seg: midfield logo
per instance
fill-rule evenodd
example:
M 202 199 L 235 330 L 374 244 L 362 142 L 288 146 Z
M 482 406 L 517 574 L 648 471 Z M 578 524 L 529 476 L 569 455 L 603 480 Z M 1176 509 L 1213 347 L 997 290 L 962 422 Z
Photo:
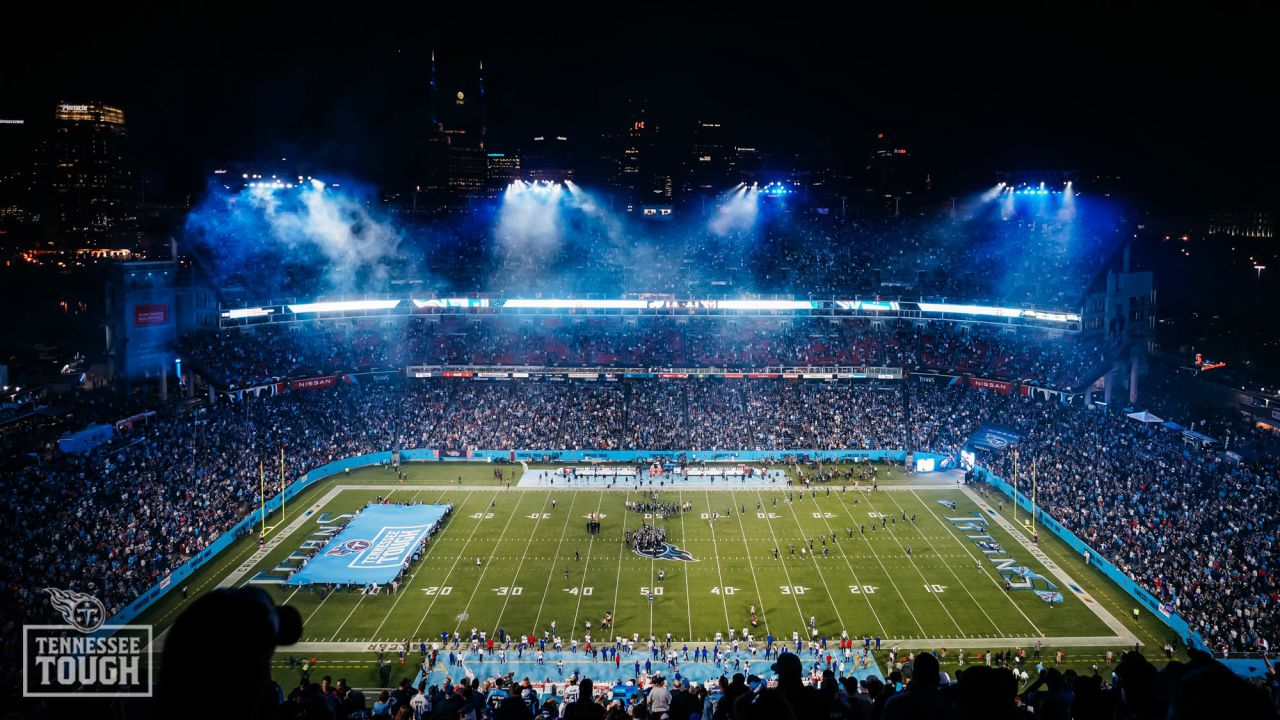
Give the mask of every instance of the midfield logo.
M 23 625 L 23 693 L 25 697 L 91 696 L 148 697 L 152 695 L 152 676 L 151 659 L 152 627 L 148 625 L 106 625 L 106 607 L 95 596 L 71 590 L 44 588 L 50 595 L 50 603 L 66 621 L 66 625 Z
M 689 552 L 681 549 L 669 543 L 665 543 L 661 549 L 646 551 L 636 549 L 635 552 L 640 555 L 656 560 L 676 560 L 686 562 L 697 562 Z

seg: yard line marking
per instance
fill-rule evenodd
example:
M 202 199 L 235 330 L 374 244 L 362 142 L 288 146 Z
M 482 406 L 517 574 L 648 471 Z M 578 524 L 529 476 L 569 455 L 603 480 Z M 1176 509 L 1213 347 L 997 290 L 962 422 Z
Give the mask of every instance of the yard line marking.
M 719 581 L 722 588 L 724 584 L 714 526 L 714 520 L 708 520 L 711 538 L 713 546 L 713 553 L 716 559 L 716 564 Z M 726 628 L 731 628 L 732 624 L 728 612 L 727 601 L 722 590 L 721 597 L 724 608 L 726 624 Z M 708 506 L 708 513 L 712 513 L 710 502 L 710 498 L 709 494 L 705 493 Z
M 765 603 L 759 588 L 758 579 L 754 570 L 754 564 L 751 560 L 750 555 L 750 550 L 745 533 L 745 526 L 742 521 L 742 513 L 739 513 L 739 525 L 743 532 L 743 536 L 744 548 L 747 553 L 746 561 L 751 572 L 752 577 L 758 603 L 760 604 L 761 611 L 760 615 L 765 625 L 766 634 L 771 634 L 769 628 L 768 619 L 768 614 L 765 608 Z M 737 506 L 736 495 L 731 493 L 731 498 Z M 762 500 L 759 506 L 763 507 Z
M 388 609 L 387 614 L 383 615 L 383 620 L 378 625 L 378 629 L 374 630 L 374 638 L 378 637 L 378 634 L 392 614 L 401 599 L 404 595 L 419 572 L 426 564 L 426 559 L 435 548 L 435 541 L 429 541 L 425 551 L 422 555 L 421 559 L 417 562 L 417 568 L 413 568 L 413 572 L 401 586 L 401 590 L 396 595 L 396 599 Z M 410 502 L 415 501 L 425 488 L 421 488 L 410 497 Z M 439 505 L 449 493 L 440 492 L 440 497 L 435 501 L 435 505 Z M 351 619 L 351 615 L 347 615 L 347 620 L 343 620 L 341 624 L 346 625 L 348 620 Z M 441 527 L 437 537 L 442 536 L 445 529 Z M 467 492 L 467 497 L 471 497 L 471 493 Z M 342 629 L 342 625 L 338 625 L 338 630 Z M 355 604 L 360 606 L 360 601 Z M 387 497 L 390 497 L 390 493 L 387 493 Z M 369 642 L 375 642 L 371 638 Z
M 573 492 L 569 508 L 566 515 L 566 521 L 561 533 L 554 556 L 550 559 L 553 561 L 549 563 L 549 571 L 546 583 L 534 624 L 534 633 L 538 630 L 542 612 L 546 598 L 549 592 L 550 583 L 554 574 L 554 562 L 559 556 L 559 549 L 562 544 L 570 522 L 573 517 L 573 509 L 576 504 L 576 500 L 581 493 Z
M 789 572 L 786 567 L 786 560 L 781 555 L 781 551 L 777 536 L 773 529 L 772 525 L 766 517 L 765 522 L 769 528 L 773 541 L 774 547 L 779 549 L 779 561 L 782 565 L 783 570 L 788 586 L 792 586 Z M 798 596 L 792 593 L 792 597 L 795 603 L 798 614 L 800 618 L 801 628 L 805 630 L 807 636 L 807 626 L 803 612 L 799 605 Z M 757 488 L 758 500 L 763 507 L 763 496 Z
M 1004 590 L 993 575 L 994 571 L 984 557 L 980 559 L 973 555 L 966 544 L 960 539 L 953 528 L 949 527 L 942 517 L 934 510 L 933 506 L 925 502 L 917 493 L 913 492 L 913 497 L 926 508 L 931 516 L 945 529 L 951 530 L 950 536 L 965 552 L 970 561 L 981 567 L 983 576 L 999 589 Z M 1041 635 L 1046 635 L 1013 598 L 1011 593 L 1001 592 L 1031 626 L 1033 630 Z M 992 623 L 996 628 L 998 632 L 1002 631 L 999 627 L 960 579 L 949 563 L 948 568 L 952 574 L 978 606 L 983 609 L 983 613 Z M 933 549 L 932 543 L 926 538 L 926 542 Z M 901 507 L 895 497 L 894 504 Z
M 480 576 L 475 583 L 471 594 L 468 598 L 467 603 L 464 607 L 462 612 L 458 617 L 469 617 L 469 608 L 484 582 L 484 578 L 488 569 L 492 563 L 487 561 L 482 564 Z M 505 535 L 511 523 L 519 512 L 519 506 L 524 497 L 520 497 L 504 525 L 501 535 Z M 463 620 L 459 620 L 458 624 L 455 628 L 455 634 L 460 631 Z M 477 525 L 481 524 L 478 520 Z
M 686 591 L 686 600 L 688 623 L 688 630 L 687 639 L 692 640 L 693 635 L 692 626 L 691 591 L 689 580 L 689 568 L 685 568 L 683 574 L 685 579 Z M 682 492 L 678 492 L 677 498 L 680 505 L 681 541 L 688 548 L 685 529 L 683 499 Z
M 828 594 L 831 603 L 837 619 L 840 625 L 841 630 L 845 630 L 847 626 L 845 624 L 836 602 L 835 597 L 826 581 L 821 565 L 817 560 L 816 555 L 816 548 L 811 548 L 809 554 L 809 561 L 813 563 L 818 572 L 819 578 Z M 787 503 L 790 507 L 797 528 L 803 536 L 805 532 L 804 528 L 800 523 L 798 514 L 795 509 L 795 503 Z M 802 537 L 802 543 L 808 542 L 808 537 Z
M 513 587 L 522 569 L 524 569 L 527 559 L 527 554 L 537 534 L 536 532 L 531 532 L 509 585 Z M 501 620 L 509 603 L 512 596 L 510 588 L 508 591 L 494 626 L 494 630 L 490 633 L 489 637 L 495 637 L 498 629 L 502 627 Z M 551 498 L 551 493 L 547 492 L 539 512 L 540 515 L 545 512 L 547 505 Z
M 438 593 L 433 595 L 431 600 L 410 637 L 418 637 L 422 626 L 424 624 L 440 595 Z M 442 584 L 446 583 L 465 553 L 461 551 L 459 551 L 452 564 L 441 580 Z M 463 546 L 463 551 L 467 547 L 483 522 L 483 520 L 476 520 L 475 524 Z M 496 493 L 491 500 L 491 504 L 498 496 Z M 460 512 L 461 506 L 456 511 Z
M 844 546 L 837 543 L 832 543 L 838 546 L 842 557 L 853 578 L 856 585 L 861 589 L 863 585 L 858 577 L 857 573 L 844 550 Z M 869 594 L 864 593 L 860 593 L 860 596 L 866 599 L 876 625 L 880 628 L 881 636 L 888 636 L 883 624 L 880 620 Z M 826 513 L 824 511 L 819 513 L 822 517 L 824 524 L 829 531 L 833 529 L 830 524 L 826 519 Z M 837 505 L 839 505 L 839 499 L 837 498 Z
M 1002 513 L 994 513 L 990 515 L 999 526 L 1055 576 L 1066 585 L 1080 585 L 1065 570 L 1062 566 L 1041 549 L 1029 541 L 1013 523 Z M 1099 601 L 1087 605 L 1100 620 L 1124 639 L 1123 644 L 1139 643 L 1139 639 L 1128 627 L 1103 607 Z M 963 487 L 962 492 L 971 498 L 978 507 L 990 511 L 990 504 L 975 493 L 971 488 Z M 1106 601 L 1123 614 L 1123 610 L 1117 606 L 1111 598 L 1107 596 Z M 1143 624 L 1138 626 L 1150 637 L 1150 633 Z
M 848 516 L 851 522 L 860 528 L 859 535 L 866 544 L 872 558 L 875 559 L 894 591 L 899 597 L 903 608 L 905 608 L 922 635 L 926 634 L 922 625 L 912 609 L 912 605 L 908 602 L 896 582 L 892 573 L 888 571 L 880 555 L 871 544 L 869 537 L 861 530 L 864 526 L 853 514 L 850 503 L 843 503 L 839 505 Z
M 626 523 L 628 518 L 625 508 L 625 504 L 629 501 L 629 491 L 624 497 L 623 523 L 622 530 L 622 538 L 620 538 L 620 550 L 618 558 L 618 568 L 615 574 L 615 592 L 612 607 L 607 611 L 613 613 L 613 620 L 609 630 L 615 638 L 619 636 L 615 629 L 617 625 L 620 614 L 617 603 L 620 588 L 622 560 L 627 549 L 625 538 Z
M 586 559 L 579 584 L 578 602 L 575 611 L 575 615 L 570 628 L 570 642 L 576 637 L 576 624 L 580 613 L 580 609 L 583 596 L 582 587 L 584 589 L 590 562 L 592 550 L 594 544 L 595 534 L 588 539 L 588 551 Z M 600 498 L 597 505 L 596 516 L 598 517 L 603 502 L 604 494 L 600 494 Z
M 935 599 L 961 635 L 967 637 L 964 630 L 950 612 L 938 593 L 928 593 Z M 883 527 L 895 543 L 905 554 L 905 549 L 894 530 L 890 527 L 895 527 L 896 523 L 892 524 L 885 524 Z M 927 582 L 927 579 L 914 558 L 908 558 L 908 563 L 917 573 L 920 577 L 922 581 Z M 868 493 L 864 492 L 863 494 L 868 506 L 874 511 L 879 512 L 873 505 Z
M 321 601 L 312 611 L 304 622 L 304 627 L 320 609 L 335 592 L 329 592 L 323 596 Z M 359 605 L 365 596 L 363 594 L 356 602 L 352 609 L 339 627 L 339 630 L 351 616 L 351 615 Z M 332 641 L 336 639 L 337 635 L 337 629 L 334 634 L 330 639 Z M 386 497 L 389 498 L 392 493 L 396 490 L 392 489 Z
M 426 567 L 426 560 L 440 543 L 440 538 L 444 537 L 444 531 L 449 528 L 440 528 L 440 532 L 438 533 L 433 541 L 429 542 L 425 553 L 422 553 L 422 559 L 419 563 L 401 589 L 396 595 L 396 602 L 393 602 L 383 619 L 374 632 L 374 636 L 369 642 L 375 642 L 383 627 L 392 616 L 392 612 L 396 611 L 396 607 L 404 596 L 408 595 L 408 590 L 413 586 L 413 582 L 422 569 Z M 471 496 L 476 494 L 473 488 L 472 491 L 467 491 L 467 496 L 462 498 L 462 502 L 458 503 L 452 507 L 456 512 L 466 501 L 471 500 Z M 439 499 L 435 501 L 436 505 L 440 505 L 449 494 L 447 489 L 441 492 Z

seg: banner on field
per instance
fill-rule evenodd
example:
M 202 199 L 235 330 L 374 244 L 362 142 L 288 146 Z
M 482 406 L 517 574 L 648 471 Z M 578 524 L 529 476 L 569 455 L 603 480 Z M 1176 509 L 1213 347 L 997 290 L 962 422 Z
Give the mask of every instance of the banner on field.
M 303 564 L 286 582 L 291 585 L 318 583 L 354 584 L 364 586 L 371 583 L 383 585 L 394 579 L 421 550 L 422 542 L 431 535 L 451 509 L 448 505 L 375 505 L 368 506 Z

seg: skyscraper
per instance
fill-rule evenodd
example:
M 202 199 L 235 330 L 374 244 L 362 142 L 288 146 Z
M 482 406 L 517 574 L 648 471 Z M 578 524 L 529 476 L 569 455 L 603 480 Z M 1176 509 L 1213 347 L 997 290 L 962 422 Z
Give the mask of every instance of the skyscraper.
M 880 132 L 875 138 L 865 166 L 865 185 L 866 203 L 869 208 L 877 209 L 891 215 L 901 214 L 902 203 L 919 190 L 920 182 L 915 176 L 914 163 L 907 149 L 896 145 L 886 133 Z
M 721 193 L 734 184 L 735 151 L 727 136 L 727 130 L 721 123 L 701 120 L 694 123 L 692 138 L 685 160 L 685 171 L 682 186 L 686 198 L 695 195 Z
M 104 246 L 116 242 L 136 225 L 137 194 L 123 110 L 98 102 L 78 104 L 62 102 L 55 109 L 53 130 L 48 138 L 40 165 L 41 183 L 49 194 L 53 237 L 69 245 Z
M 664 149 L 658 142 L 660 129 L 647 114 L 646 102 L 642 100 L 628 100 L 624 128 L 620 134 L 606 134 L 606 140 L 611 142 L 611 189 L 627 206 L 670 203 L 673 196 L 674 174 L 669 159 L 661 154 Z
M 487 186 L 489 194 L 493 196 L 499 195 L 514 181 L 521 178 L 522 163 L 520 156 L 512 153 L 500 153 L 490 152 L 486 154 L 487 166 Z
M 37 143 L 32 124 L 21 118 L 0 118 L 0 232 L 7 234 L 16 233 L 25 226 L 29 226 L 38 219 L 39 215 L 35 206 L 34 175 Z
M 544 180 L 551 182 L 561 182 L 574 179 L 576 160 L 572 146 L 566 133 L 545 132 L 532 137 L 526 146 L 523 169 L 526 179 L 530 181 Z
M 431 58 L 429 87 L 430 125 L 428 129 L 423 190 L 446 204 L 482 195 L 487 191 L 486 120 L 486 107 L 483 60 L 470 67 L 450 66 L 442 69 L 433 51 Z

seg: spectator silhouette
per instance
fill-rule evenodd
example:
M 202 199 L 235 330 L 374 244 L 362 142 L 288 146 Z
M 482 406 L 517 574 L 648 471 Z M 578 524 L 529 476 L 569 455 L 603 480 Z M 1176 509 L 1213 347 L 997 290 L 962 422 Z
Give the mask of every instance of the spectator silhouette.
M 887 700 L 884 707 L 883 720 L 909 720 L 950 717 L 952 713 L 952 704 L 947 696 L 940 689 L 940 668 L 937 658 L 930 653 L 922 653 L 914 660 L 911 683 L 904 692 L 896 694 Z
M 589 678 L 584 678 L 579 683 L 579 694 L 577 700 L 566 704 L 562 716 L 563 720 L 603 720 L 606 711 L 595 701 L 593 693 L 593 681 Z
M 782 652 L 770 668 L 778 675 L 778 690 L 787 702 L 797 718 L 815 718 L 821 709 L 816 689 L 802 683 L 802 665 L 798 656 L 789 652 Z
M 278 694 L 273 691 L 269 662 L 277 646 L 292 644 L 301 636 L 302 619 L 295 609 L 275 606 L 269 595 L 260 589 L 248 587 L 235 589 L 219 589 L 197 598 L 177 618 L 166 636 L 157 690 L 158 716 L 195 720 L 234 717 L 240 720 L 274 717 L 278 710 Z M 191 674 L 195 668 L 218 668 L 228 692 L 220 693 L 218 702 L 194 701 L 191 695 Z M 316 684 L 311 684 L 300 693 L 304 705 L 328 707 L 331 701 Z

